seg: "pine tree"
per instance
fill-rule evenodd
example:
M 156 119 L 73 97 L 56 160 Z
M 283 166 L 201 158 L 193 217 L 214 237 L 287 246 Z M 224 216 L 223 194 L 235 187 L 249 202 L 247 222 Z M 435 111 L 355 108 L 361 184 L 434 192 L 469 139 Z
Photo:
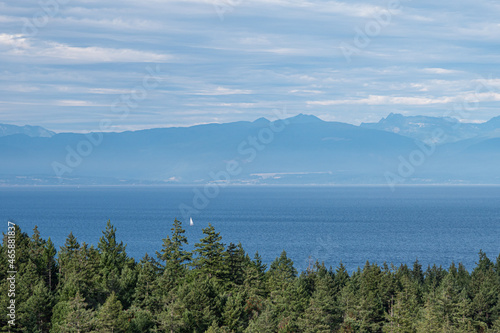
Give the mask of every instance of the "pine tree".
M 183 310 L 183 321 L 190 329 L 199 332 L 204 332 L 211 325 L 213 321 L 221 317 L 222 309 L 220 299 L 220 287 L 216 280 L 207 276 L 203 279 L 199 278 L 189 283 L 179 286 L 173 304 L 177 303 L 177 307 Z M 168 310 L 170 305 L 166 305 L 163 310 Z
M 262 263 L 262 259 L 257 251 L 254 257 L 254 260 L 245 265 L 243 275 L 244 279 L 244 283 L 245 289 L 249 295 L 257 295 L 264 296 L 266 292 L 265 287 L 265 282 L 266 274 L 265 276 L 266 265 Z
M 269 288 L 270 290 L 274 290 L 283 289 L 291 283 L 293 282 L 297 275 L 297 271 L 293 265 L 293 261 L 287 257 L 287 253 L 283 250 L 280 256 L 271 263 L 270 268 L 267 275 L 268 276 Z
M 99 309 L 97 314 L 96 325 L 98 331 L 104 333 L 117 333 L 126 332 L 128 328 L 128 321 L 124 312 L 122 305 L 120 301 L 113 292 L 106 300 L 106 301 Z
M 126 246 L 122 242 L 118 243 L 116 239 L 116 229 L 108 219 L 103 235 L 100 239 L 97 248 L 100 254 L 99 269 L 100 284 L 105 295 L 109 295 L 113 293 L 117 295 L 121 302 L 128 306 L 131 301 L 132 290 L 128 290 L 128 283 L 133 284 L 135 277 L 133 276 L 134 272 L 126 272 L 126 276 L 121 276 L 125 266 L 134 266 L 133 261 L 131 263 L 127 256 L 126 251 Z M 127 281 L 127 279 L 131 279 L 133 281 Z
M 471 310 L 469 301 L 465 292 L 460 290 L 460 286 L 457 282 L 457 271 L 454 265 L 450 268 L 451 272 L 444 278 L 436 293 L 429 293 L 427 301 L 423 310 L 423 321 L 419 328 L 419 332 L 424 332 L 429 330 L 439 332 L 443 331 L 448 332 L 470 332 L 472 330 L 472 323 L 469 319 Z
M 441 282 L 446 275 L 446 271 L 440 266 L 438 268 L 435 264 L 431 267 L 429 266 L 424 275 L 425 275 L 424 286 L 424 291 L 427 292 L 435 292 L 439 286 Z
M 336 271 L 334 278 L 334 285 L 335 291 L 334 289 L 335 294 L 339 294 L 344 287 L 348 284 L 349 280 L 349 275 L 345 266 L 341 261 Z
M 186 307 L 181 299 L 176 295 L 170 302 L 157 316 L 157 326 L 160 332 L 166 332 L 170 333 L 179 332 L 184 332 L 188 330 L 188 323 L 184 319 L 184 314 L 188 316 Z
M 129 332 L 134 333 L 147 333 L 152 332 L 155 326 L 155 322 L 153 314 L 150 310 L 146 310 L 136 307 L 132 307 L 130 310 L 132 317 L 130 324 Z
M 232 331 L 227 327 L 226 326 L 220 327 L 219 326 L 215 320 L 205 333 L 233 333 L 236 331 Z
M 104 292 L 102 286 L 102 277 L 100 274 L 100 256 L 98 252 L 93 246 L 89 247 L 85 242 L 75 250 L 72 250 L 70 256 L 65 256 L 60 269 L 65 273 L 60 279 L 59 282 L 58 292 L 60 300 L 65 301 L 75 297 L 78 292 L 83 296 L 92 308 L 104 302 L 105 298 Z
M 494 266 L 494 270 L 497 275 L 499 278 L 500 280 L 500 253 L 497 258 Z
M 119 294 L 117 295 L 125 309 L 129 308 L 133 301 L 134 294 L 134 290 L 136 287 L 138 276 L 138 272 L 137 265 L 134 259 L 128 259 L 121 272 L 119 283 Z
M 64 246 L 61 247 L 58 255 L 59 265 L 59 270 L 60 276 L 64 279 L 66 275 L 66 270 L 71 270 L 73 267 L 70 266 L 70 262 L 75 258 L 80 247 L 80 245 L 75 237 L 72 232 L 71 232 L 66 239 Z
M 248 325 L 244 332 L 247 333 L 276 332 L 277 330 L 277 325 L 276 320 L 274 315 L 275 311 L 274 307 L 269 301 L 265 301 L 262 307 L 262 311 L 258 315 L 254 317 L 250 320 Z
M 497 310 L 499 305 L 498 301 L 498 296 L 500 292 L 500 282 L 494 270 L 494 266 L 484 252 L 480 251 L 479 255 L 480 257 L 478 264 L 471 274 L 470 288 L 473 296 L 471 305 L 473 318 L 478 323 L 478 327 L 490 327 L 498 316 Z
M 65 318 L 61 324 L 57 325 L 58 327 L 57 332 L 64 333 L 76 333 L 91 332 L 94 327 L 95 323 L 95 315 L 93 309 L 87 309 L 87 303 L 85 303 L 85 299 L 78 292 L 74 298 L 67 302 L 67 310 L 62 312 L 66 312 Z
M 219 279 L 223 279 L 225 270 L 224 265 L 224 244 L 221 242 L 222 238 L 219 233 L 216 232 L 213 226 L 210 223 L 208 227 L 203 229 L 203 233 L 207 236 L 200 240 L 200 243 L 195 244 L 195 252 L 197 255 L 194 261 L 193 265 L 197 271 L 209 277 L 216 277 Z
M 222 315 L 224 325 L 234 332 L 242 332 L 244 328 L 247 324 L 247 318 L 246 313 L 244 308 L 245 304 L 244 300 L 247 296 L 237 293 L 239 294 L 230 295 L 227 300 Z
M 183 249 L 184 245 L 188 245 L 187 237 L 185 235 L 185 231 L 182 227 L 182 223 L 175 218 L 172 229 L 171 227 L 172 234 L 171 239 L 168 235 L 163 241 L 162 250 L 157 253 L 158 258 L 163 261 L 166 262 L 166 266 L 178 273 L 177 275 L 181 276 L 183 270 L 191 259 L 191 254 Z
M 225 260 L 224 265 L 226 272 L 224 279 L 229 282 L 238 285 L 242 285 L 244 281 L 244 270 L 248 263 L 245 256 L 245 253 L 240 242 L 237 246 L 236 244 L 230 243 L 227 248 L 224 256 Z
M 333 331 L 335 326 L 340 322 L 340 318 L 336 318 L 335 307 L 335 300 L 333 294 L 332 284 L 328 275 L 324 274 L 316 280 L 315 289 L 310 300 L 309 305 L 305 311 L 304 315 L 299 319 L 299 327 L 302 332 L 310 333 L 315 332 L 319 333 L 322 332 L 326 333 Z
M 29 332 L 47 332 L 50 322 L 53 303 L 53 297 L 43 280 L 40 280 L 33 290 L 31 290 L 32 294 L 26 301 L 20 304 L 18 312 L 23 314 L 18 323 L 25 328 Z
M 417 283 L 419 285 L 423 285 L 424 281 L 424 274 L 422 270 L 422 266 L 417 259 L 414 263 L 413 268 L 413 269 L 411 272 L 412 277 L 413 281 Z
M 245 308 L 247 315 L 250 319 L 258 316 L 262 309 L 265 298 L 267 294 L 265 279 L 265 273 L 266 265 L 262 264 L 261 258 L 257 252 L 253 261 L 244 267 L 244 278 L 243 287 L 247 296 Z
M 267 264 L 263 264 L 262 258 L 259 253 L 258 251 L 257 251 L 254 256 L 252 263 L 257 269 L 260 275 L 261 274 L 263 276 L 267 268 Z
M 47 285 L 51 291 L 55 290 L 57 283 L 57 273 L 58 269 L 57 262 L 55 258 L 57 252 L 53 243 L 49 237 L 45 245 L 43 252 L 43 258 L 42 258 L 44 269 L 44 274 Z
M 158 262 L 154 258 L 150 257 L 146 254 L 139 264 L 138 267 L 138 274 L 136 288 L 134 288 L 134 305 L 137 307 L 142 309 L 153 310 L 158 302 L 155 296 L 155 292 L 159 286 L 155 284 L 161 270 Z
M 359 331 L 358 316 L 357 308 L 359 307 L 360 299 L 359 295 L 360 285 L 360 281 L 361 271 L 358 266 L 358 270 L 352 274 L 350 278 L 348 283 L 342 289 L 338 298 L 339 309 L 340 308 L 343 315 L 343 321 L 341 325 L 341 332 L 355 332 Z
M 370 264 L 367 262 L 360 277 L 360 288 L 358 297 L 360 302 L 357 311 L 357 316 L 359 319 L 358 323 L 361 331 L 380 331 L 384 316 L 384 302 L 381 291 L 380 286 L 382 278 L 382 273 L 379 267 L 375 264 Z
M 400 333 L 407 332 L 416 332 L 417 325 L 416 323 L 416 319 L 421 306 L 420 301 L 420 286 L 419 279 L 415 279 L 415 274 L 411 278 L 404 274 L 401 278 L 402 289 L 396 293 L 395 297 L 391 299 L 390 304 L 386 318 L 387 322 L 384 324 L 383 331 L 388 332 Z
M 492 333 L 500 333 L 500 319 L 497 319 L 494 323 L 490 331 Z
M 442 332 L 443 318 L 441 318 L 438 309 L 436 302 L 435 296 L 431 294 L 428 297 L 421 311 L 421 319 L 417 327 L 417 333 L 438 333 Z
M 17 277 L 16 286 L 17 284 L 16 293 L 16 303 L 21 304 L 25 303 L 32 295 L 35 288 L 43 279 L 38 273 L 36 265 L 29 259 L 28 261 L 18 273 Z M 22 314 L 19 315 L 22 317 Z M 25 310 L 29 311 L 28 309 Z
M 43 261 L 44 257 L 43 255 L 46 241 L 41 238 L 40 233 L 36 225 L 33 230 L 33 234 L 29 241 L 29 258 L 36 266 L 37 272 L 39 276 L 43 275 L 46 269 Z

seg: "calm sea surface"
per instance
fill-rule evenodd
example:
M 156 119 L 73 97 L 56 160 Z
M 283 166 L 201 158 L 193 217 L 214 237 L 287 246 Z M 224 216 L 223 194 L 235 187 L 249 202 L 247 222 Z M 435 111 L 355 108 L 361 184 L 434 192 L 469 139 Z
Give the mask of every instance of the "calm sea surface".
M 268 264 L 285 249 L 300 271 L 307 267 L 309 257 L 323 261 L 329 266 L 337 266 L 341 259 L 351 272 L 367 260 L 379 263 L 410 264 L 417 258 L 424 266 L 435 263 L 447 267 L 452 261 L 464 263 L 469 270 L 475 266 L 478 251 L 482 248 L 493 261 L 500 254 L 500 187 L 417 186 L 397 188 L 394 193 L 387 187 L 232 187 L 221 189 L 219 195 L 211 199 L 207 207 L 192 215 L 194 226 L 185 225 L 191 248 L 202 236 L 202 229 L 212 223 L 221 234 L 225 244 L 241 242 L 245 250 L 252 256 L 257 250 Z M 108 219 L 117 227 L 117 237 L 127 244 L 127 253 L 138 260 L 146 253 L 152 254 L 161 248 L 162 240 L 169 232 L 174 218 L 183 218 L 179 208 L 180 203 L 193 206 L 193 187 L 83 187 L 79 188 L 57 187 L 25 187 L 21 188 L 0 188 L 0 230 L 6 232 L 8 219 L 14 221 L 29 235 L 36 224 L 44 238 L 51 237 L 57 247 L 63 245 L 67 235 L 72 231 L 80 242 L 96 244 Z

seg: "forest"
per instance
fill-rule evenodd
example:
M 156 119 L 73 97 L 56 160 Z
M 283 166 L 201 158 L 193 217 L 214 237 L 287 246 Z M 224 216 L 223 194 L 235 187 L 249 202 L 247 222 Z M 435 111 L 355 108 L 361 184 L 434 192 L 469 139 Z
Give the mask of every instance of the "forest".
M 461 264 L 452 264 L 446 269 L 435 265 L 425 268 L 417 261 L 411 266 L 368 263 L 349 274 L 342 262 L 335 269 L 318 262 L 299 274 L 284 250 L 268 267 L 257 252 L 253 257 L 246 253 L 240 244 L 223 244 L 221 235 L 210 225 L 203 230 L 204 238 L 194 245 L 193 251 L 186 251 L 188 243 L 181 221 L 174 220 L 170 234 L 165 237 L 161 248 L 152 256 L 147 254 L 138 262 L 126 254 L 126 245 L 116 239 L 116 229 L 109 220 L 96 246 L 79 242 L 71 232 L 58 251 L 50 238 L 44 240 L 36 226 L 31 236 L 16 226 L 3 236 L 0 259 L 1 273 L 0 303 L 3 313 L 0 324 L 1 332 L 227 332 L 500 332 L 500 256 L 493 262 L 481 250 L 475 267 L 470 272 Z M 12 292 L 10 267 L 15 267 L 15 297 Z M 15 299 L 15 320 L 10 316 L 11 299 Z

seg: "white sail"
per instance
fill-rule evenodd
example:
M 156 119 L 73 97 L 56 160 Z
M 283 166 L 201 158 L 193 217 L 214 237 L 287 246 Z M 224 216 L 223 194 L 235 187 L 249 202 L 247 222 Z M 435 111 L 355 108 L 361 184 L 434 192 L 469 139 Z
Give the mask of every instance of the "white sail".
M 193 226 L 194 224 L 192 218 L 190 218 L 190 226 Z

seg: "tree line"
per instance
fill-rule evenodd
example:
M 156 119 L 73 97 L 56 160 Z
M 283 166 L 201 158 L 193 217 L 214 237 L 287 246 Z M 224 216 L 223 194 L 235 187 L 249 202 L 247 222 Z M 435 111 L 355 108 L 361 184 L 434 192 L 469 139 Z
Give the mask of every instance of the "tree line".
M 252 259 L 239 244 L 224 244 L 219 233 L 210 225 L 203 230 L 204 237 L 195 244 L 193 251 L 186 251 L 188 241 L 181 223 L 175 219 L 170 234 L 163 241 L 162 247 L 153 257 L 147 254 L 138 262 L 128 256 L 124 244 L 116 240 L 116 229 L 109 221 L 97 246 L 80 243 L 71 232 L 58 252 L 50 238 L 44 240 L 36 226 L 31 237 L 16 226 L 16 326 L 9 326 L 7 315 L 2 316 L 0 326 L 1 332 L 131 332 L 248 332 L 454 332 L 500 332 L 500 254 L 494 263 L 481 251 L 476 266 L 470 273 L 462 264 L 453 264 L 447 269 L 435 265 L 424 270 L 417 260 L 412 267 L 370 263 L 349 274 L 342 262 L 335 269 L 318 262 L 299 274 L 284 250 L 267 268 L 257 252 Z M 7 272 L 9 263 L 7 235 L 3 235 L 0 258 L 0 307 L 6 315 L 9 304 Z

